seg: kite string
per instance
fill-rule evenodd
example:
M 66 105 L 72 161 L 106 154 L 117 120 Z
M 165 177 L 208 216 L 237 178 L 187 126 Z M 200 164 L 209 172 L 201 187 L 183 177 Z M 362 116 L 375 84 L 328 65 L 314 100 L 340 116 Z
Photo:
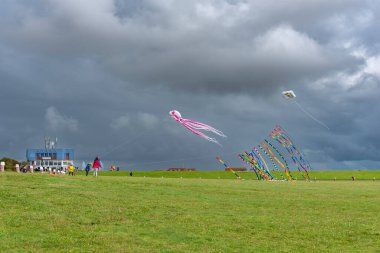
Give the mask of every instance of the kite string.
M 114 147 L 100 155 L 101 158 L 102 156 L 102 158 L 107 155 L 119 148 L 127 144 L 129 144 L 135 141 L 141 137 L 141 136 L 145 135 L 145 132 L 141 133 L 131 140 L 130 138 L 127 139 L 123 142 L 122 142 L 118 145 Z
M 295 104 L 307 115 L 312 119 L 329 130 L 331 129 L 325 124 L 316 118 L 302 107 L 298 102 L 294 100 Z
M 141 137 L 147 134 L 147 131 L 142 131 L 144 132 L 140 132 L 135 138 L 131 139 L 129 137 L 127 138 L 118 145 L 114 147 L 109 150 L 105 151 L 100 157 L 103 157 L 107 155 L 121 147 L 127 144 L 133 143 Z M 168 120 L 169 119 L 165 118 L 161 121 L 163 122 L 167 122 Z

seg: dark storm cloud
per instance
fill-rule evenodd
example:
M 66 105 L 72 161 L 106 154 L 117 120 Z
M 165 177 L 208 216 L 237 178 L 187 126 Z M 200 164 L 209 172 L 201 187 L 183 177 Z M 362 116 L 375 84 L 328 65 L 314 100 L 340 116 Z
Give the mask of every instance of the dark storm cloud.
M 0 79 L 3 97 L 0 101 L 2 120 L 0 127 L 1 154 L 13 155 L 23 159 L 25 147 L 40 146 L 45 135 L 58 136 L 62 145 L 76 148 L 78 159 L 89 159 L 98 153 L 106 160 L 122 160 L 133 164 L 135 168 L 178 166 L 182 161 L 186 165 L 215 169 L 214 156 L 219 153 L 239 165 L 235 152 L 260 143 L 276 123 L 282 124 L 292 135 L 314 163 L 323 168 L 340 164 L 351 168 L 360 163 L 363 167 L 379 163 L 379 137 L 373 129 L 379 126 L 379 120 L 376 116 L 377 96 L 380 92 L 379 81 L 380 50 L 377 29 L 379 22 L 379 3 L 375 1 L 189 1 L 185 2 L 163 1 L 100 0 L 94 1 L 54 0 L 26 1 L 19 0 L 0 2 Z M 221 129 L 229 138 L 221 140 L 223 148 L 217 147 L 191 134 L 168 118 L 167 111 L 177 109 L 186 117 L 201 121 Z M 284 89 L 295 89 L 298 102 L 313 115 L 328 125 L 331 130 L 327 131 L 300 111 L 293 102 L 282 100 L 279 92 Z
M 306 77 L 311 79 L 319 77 L 327 72 L 337 71 L 357 64 L 358 59 L 347 55 L 344 49 L 321 44 L 314 38 L 308 35 L 308 27 L 300 26 L 297 30 L 297 24 L 308 24 L 312 28 L 324 18 L 339 15 L 343 11 L 347 11 L 349 15 L 357 5 L 344 1 L 333 4 L 322 1 L 303 4 L 299 3 L 263 4 L 259 2 L 192 2 L 184 4 L 150 1 L 139 2 L 129 1 L 98 1 L 95 5 L 82 1 L 47 1 L 44 8 L 50 11 L 39 13 L 33 5 L 25 7 L 27 15 L 11 29 L 7 29 L 7 23 L 2 27 L 9 42 L 27 50 L 31 50 L 53 57 L 63 58 L 92 57 L 106 69 L 124 80 L 149 85 L 163 84 L 176 89 L 210 91 L 208 92 L 254 91 L 263 89 L 268 91 L 281 84 L 286 84 L 299 81 Z

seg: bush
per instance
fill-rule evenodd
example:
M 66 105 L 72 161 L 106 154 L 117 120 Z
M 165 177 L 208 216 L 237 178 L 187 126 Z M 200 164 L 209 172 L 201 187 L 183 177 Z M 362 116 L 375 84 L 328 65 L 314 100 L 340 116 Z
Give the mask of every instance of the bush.
M 6 162 L 5 163 L 5 170 L 10 170 L 14 171 L 15 169 L 15 165 L 18 164 L 20 165 L 20 169 L 26 162 L 20 162 L 14 159 L 7 157 L 3 157 L 0 161 Z

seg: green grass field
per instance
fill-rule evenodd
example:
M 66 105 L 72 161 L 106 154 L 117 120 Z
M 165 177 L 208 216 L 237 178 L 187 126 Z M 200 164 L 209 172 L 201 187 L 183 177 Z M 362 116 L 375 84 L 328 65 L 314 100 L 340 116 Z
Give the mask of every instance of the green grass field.
M 135 172 L 133 178 L 120 171 L 117 177 L 103 171 L 98 178 L 78 175 L 74 177 L 42 174 L 17 174 L 12 172 L 0 173 L 0 252 L 327 252 L 380 252 L 380 180 L 360 180 L 353 182 L 348 180 L 326 181 L 261 182 L 256 180 L 233 180 L 203 179 L 216 176 L 212 173 L 189 174 L 195 178 L 182 178 L 188 173 L 182 174 L 177 178 L 167 178 L 170 172 L 144 172 Z M 216 177 L 233 177 L 232 173 L 223 173 Z

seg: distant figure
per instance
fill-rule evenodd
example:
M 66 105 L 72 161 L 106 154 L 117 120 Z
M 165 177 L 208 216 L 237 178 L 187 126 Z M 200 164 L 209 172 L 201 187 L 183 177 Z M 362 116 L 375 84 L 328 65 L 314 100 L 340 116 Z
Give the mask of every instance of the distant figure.
M 355 181 L 356 180 L 355 176 L 352 176 L 352 181 Z
M 119 166 L 117 166 L 116 171 L 119 171 Z
M 131 176 L 133 176 L 133 172 L 131 170 L 130 175 Z
M 87 177 L 89 173 L 89 172 L 91 169 L 91 165 L 89 164 L 87 164 L 85 168 L 86 174 Z
M 101 162 L 100 161 L 98 157 L 97 156 L 94 160 L 92 167 L 94 170 L 94 176 L 96 176 L 97 178 L 98 174 L 98 170 L 102 168 Z
M 73 165 L 71 163 L 68 168 L 69 174 L 70 175 L 74 176 L 74 171 L 75 169 Z

